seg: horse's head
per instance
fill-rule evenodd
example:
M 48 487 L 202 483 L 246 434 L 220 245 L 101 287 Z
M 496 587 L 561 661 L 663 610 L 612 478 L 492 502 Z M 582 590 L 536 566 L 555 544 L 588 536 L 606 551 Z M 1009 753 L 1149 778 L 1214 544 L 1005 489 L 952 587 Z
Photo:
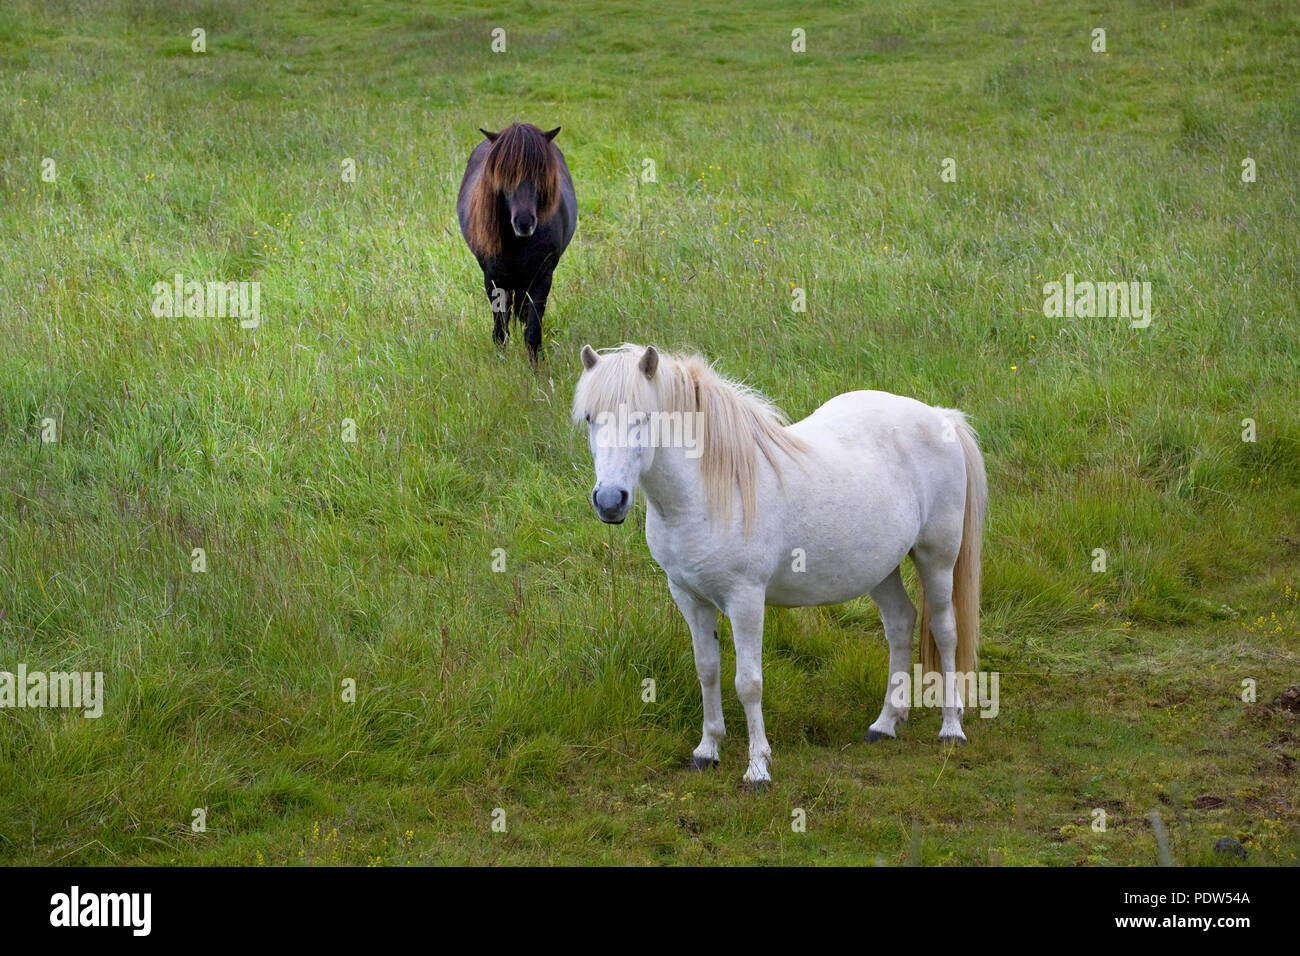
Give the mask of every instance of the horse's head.
M 651 432 L 647 397 L 652 391 L 646 387 L 655 378 L 660 356 L 653 347 L 647 347 L 631 365 L 629 352 L 621 352 L 603 359 L 588 345 L 580 351 L 584 370 L 575 392 L 573 418 L 587 423 L 589 444 L 597 480 L 590 499 L 600 519 L 607 523 L 618 524 L 624 521 L 631 507 L 635 487 L 654 459 L 655 437 Z
M 480 129 L 491 145 L 484 167 L 484 172 L 489 188 L 503 200 L 508 210 L 510 226 L 516 237 L 527 238 L 554 213 L 559 201 L 558 159 L 550 143 L 560 130 L 560 126 L 545 132 L 530 124 L 516 123 L 498 133 Z
M 784 457 L 798 462 L 809 449 L 805 442 L 785 429 L 785 415 L 757 391 L 721 376 L 700 355 L 675 355 L 628 343 L 599 354 L 586 345 L 581 352 L 583 371 L 575 389 L 572 413 L 575 424 L 586 421 L 597 481 L 591 499 L 602 521 L 620 523 L 630 509 L 634 489 L 640 484 L 656 508 L 666 503 L 703 508 L 710 519 L 733 520 L 737 496 L 746 534 L 757 515 L 760 466 L 763 461 L 780 475 Z

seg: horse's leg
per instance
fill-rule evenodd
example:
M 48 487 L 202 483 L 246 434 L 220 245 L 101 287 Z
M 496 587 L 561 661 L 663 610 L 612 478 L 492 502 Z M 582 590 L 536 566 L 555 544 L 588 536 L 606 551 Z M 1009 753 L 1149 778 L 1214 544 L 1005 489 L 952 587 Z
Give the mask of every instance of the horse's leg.
M 551 274 L 548 272 L 539 276 L 526 293 L 527 307 L 527 318 L 524 331 L 525 342 L 528 348 L 531 360 L 536 364 L 542 345 L 542 321 L 552 280 Z
M 707 769 L 718 765 L 720 753 L 720 744 L 726 734 L 721 703 L 720 672 L 720 649 L 717 630 L 717 611 L 713 606 L 700 601 L 688 592 L 679 588 L 670 581 L 669 585 L 672 595 L 688 624 L 692 635 L 695 662 L 703 700 L 703 729 L 701 742 L 692 755 L 691 769 Z
M 493 329 L 493 338 L 497 345 L 503 347 L 508 339 L 508 323 L 511 307 L 511 294 L 508 289 L 498 284 L 493 276 L 485 276 L 485 288 L 493 315 L 494 324 Z
M 952 601 L 954 554 L 936 556 L 925 551 L 919 546 L 912 551 L 929 609 L 929 624 L 939 655 L 943 687 L 942 724 L 939 737 L 941 741 L 967 742 L 961 724 L 962 708 L 958 694 L 955 670 L 955 657 L 957 638 L 955 611 Z
M 728 603 L 727 614 L 731 621 L 736 654 L 736 689 L 746 715 L 749 741 L 749 765 L 743 779 L 747 790 L 762 790 L 770 781 L 771 749 L 766 737 L 761 707 L 763 682 L 761 658 L 764 615 L 764 594 L 760 589 L 734 596 Z
M 896 569 L 869 593 L 880 610 L 890 651 L 889 658 L 889 679 L 882 708 L 877 720 L 868 729 L 866 740 L 872 742 L 895 736 L 897 719 L 907 720 L 912 695 L 910 691 L 913 633 L 916 617 L 916 610 L 903 584 L 900 569 Z

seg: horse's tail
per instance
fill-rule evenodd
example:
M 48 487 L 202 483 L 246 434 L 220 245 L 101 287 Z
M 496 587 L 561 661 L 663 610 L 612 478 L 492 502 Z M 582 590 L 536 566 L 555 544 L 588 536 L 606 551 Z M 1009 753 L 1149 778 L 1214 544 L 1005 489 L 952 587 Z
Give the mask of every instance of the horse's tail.
M 981 558 L 983 526 L 988 494 L 984 462 L 974 431 L 961 412 L 945 411 L 955 430 L 964 456 L 966 477 L 966 494 L 961 543 L 953 572 L 953 603 L 958 637 L 955 658 L 955 670 L 960 674 L 974 673 L 978 654 Z M 922 669 L 925 674 L 941 671 L 938 650 L 930 629 L 930 609 L 922 585 L 921 648 Z

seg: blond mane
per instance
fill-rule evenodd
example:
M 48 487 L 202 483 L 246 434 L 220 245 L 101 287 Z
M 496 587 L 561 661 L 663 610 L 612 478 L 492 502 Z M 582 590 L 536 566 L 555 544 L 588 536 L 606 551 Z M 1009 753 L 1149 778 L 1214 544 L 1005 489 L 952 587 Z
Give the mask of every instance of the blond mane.
M 637 364 L 646 348 L 626 343 L 616 349 L 601 352 L 598 363 L 582 375 L 576 389 L 572 413 L 575 424 L 585 421 L 586 416 L 625 408 L 629 414 L 639 412 L 697 413 L 705 495 L 710 518 L 728 518 L 737 492 L 740 496 L 745 531 L 749 530 L 755 517 L 759 454 L 765 458 L 781 480 L 783 464 L 781 456 L 793 460 L 808 447 L 784 428 L 788 421 L 781 410 L 756 390 L 722 376 L 700 355 L 676 356 L 660 352 L 654 378 L 647 379 Z

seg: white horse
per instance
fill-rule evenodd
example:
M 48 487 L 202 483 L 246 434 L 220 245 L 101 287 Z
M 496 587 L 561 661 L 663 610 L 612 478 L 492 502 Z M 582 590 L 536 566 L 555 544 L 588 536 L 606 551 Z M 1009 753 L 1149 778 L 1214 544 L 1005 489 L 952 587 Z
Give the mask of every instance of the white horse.
M 842 393 L 793 426 L 762 395 L 722 377 L 700 356 L 677 358 L 636 345 L 599 354 L 585 345 L 573 407 L 574 422 L 587 424 L 597 483 L 590 499 L 603 522 L 622 523 L 639 484 L 647 501 L 646 538 L 651 554 L 667 574 L 670 590 L 689 626 L 703 699 L 703 735 L 690 764 L 697 769 L 717 766 L 725 732 L 720 694 L 720 651 L 716 627 L 719 610 L 731 619 L 736 657 L 736 687 L 748 723 L 749 761 L 743 785 L 759 790 L 769 782 L 771 753 L 762 718 L 761 646 L 765 607 L 839 604 L 868 592 L 880 608 L 889 649 L 890 689 L 866 740 L 893 737 L 911 702 L 912 635 L 917 612 L 903 585 L 899 565 L 910 552 L 922 585 L 922 666 L 927 675 L 939 668 L 943 682 L 941 741 L 964 742 L 958 681 L 974 671 L 978 637 L 980 554 L 987 485 L 982 456 L 964 414 L 876 390 Z

